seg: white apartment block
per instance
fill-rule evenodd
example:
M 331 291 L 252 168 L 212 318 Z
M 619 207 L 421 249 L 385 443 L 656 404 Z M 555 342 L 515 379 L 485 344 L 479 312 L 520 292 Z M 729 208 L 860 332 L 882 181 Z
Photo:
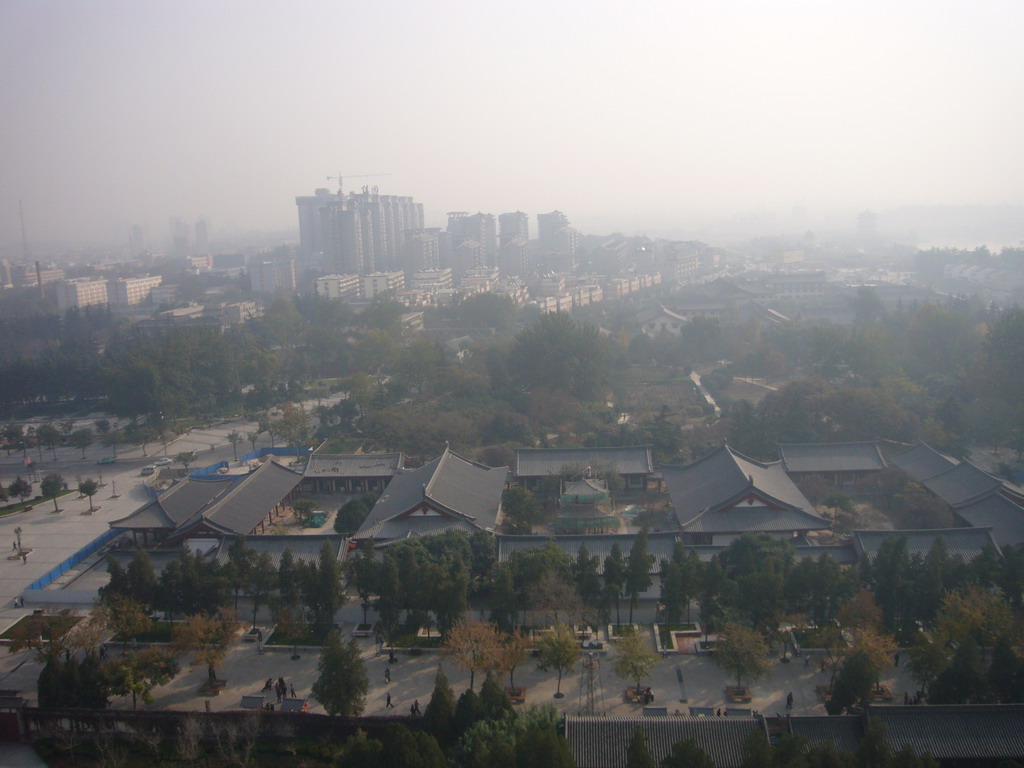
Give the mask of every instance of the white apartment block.
M 399 271 L 393 272 L 378 272 L 361 276 L 363 299 L 371 299 L 380 294 L 391 292 L 396 292 L 404 287 L 405 283 L 404 272 Z
M 353 299 L 359 297 L 360 287 L 360 277 L 356 274 L 334 274 L 316 278 L 314 282 L 315 291 L 319 296 L 330 299 Z
M 132 306 L 142 304 L 148 300 L 153 289 L 162 283 L 162 276 L 146 276 L 135 278 L 115 278 L 108 283 L 108 294 L 111 304 L 121 306 Z
M 93 305 L 102 305 L 108 303 L 108 288 L 106 279 L 84 278 L 76 278 L 58 281 L 54 284 L 58 308 L 62 311 L 74 307 L 83 307 Z

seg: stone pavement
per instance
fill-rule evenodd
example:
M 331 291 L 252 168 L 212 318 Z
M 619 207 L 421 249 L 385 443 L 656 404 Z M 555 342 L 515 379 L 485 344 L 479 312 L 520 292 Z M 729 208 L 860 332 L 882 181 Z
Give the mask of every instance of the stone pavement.
M 197 692 L 207 674 L 206 667 L 185 668 L 174 681 L 155 690 L 153 707 L 203 711 L 208 700 L 213 711 L 239 709 L 242 696 L 260 693 L 266 679 L 282 677 L 303 697 L 308 697 L 317 675 L 319 649 L 299 649 L 300 660 L 291 661 L 292 648 L 274 649 L 259 655 L 254 644 L 244 643 L 235 648 L 217 669 L 218 678 L 227 679 L 227 688 L 216 697 L 200 697 Z M 442 663 L 457 697 L 469 685 L 469 676 L 437 652 L 426 652 L 416 657 L 398 652 L 396 663 L 388 665 L 387 652 L 378 657 L 370 639 L 358 639 L 371 684 L 364 715 L 408 714 L 410 705 L 417 699 L 423 709 L 430 698 L 438 663 Z M 709 656 L 669 655 L 659 660 L 645 684 L 651 686 L 654 697 L 653 706 L 666 706 L 670 714 L 688 714 L 689 705 L 725 709 L 724 686 L 732 683 Z M 825 715 L 824 705 L 817 697 L 815 686 L 828 683 L 829 673 L 822 673 L 815 658 L 807 665 L 799 658 L 785 665 L 776 659 L 768 676 L 750 686 L 754 698 L 748 706 L 766 715 L 786 714 L 786 693 L 793 692 L 793 715 Z M 556 700 L 557 675 L 538 671 L 535 659 L 529 658 L 515 672 L 515 683 L 526 688 L 526 705 L 551 703 L 561 712 L 575 714 L 580 711 L 581 665 L 563 677 L 561 690 L 566 696 Z M 625 687 L 632 684 L 614 675 L 612 652 L 600 658 L 598 707 L 610 716 L 639 716 L 643 707 L 624 701 Z M 899 703 L 905 690 L 912 696 L 916 687 L 905 665 L 888 668 L 881 681 L 891 689 Z M 112 706 L 130 708 L 130 698 L 112 701 Z M 310 712 L 323 712 L 318 702 L 309 701 Z M 38 669 L 30 661 L 24 674 L 38 674 Z M 385 709 L 386 694 L 391 693 L 394 709 Z M 385 683 L 384 668 L 391 668 L 391 684 Z M 474 684 L 478 692 L 483 679 L 478 673 Z M 677 671 L 682 674 L 684 684 L 681 692 Z M 274 693 L 267 693 L 269 702 L 275 702 Z M 507 674 L 501 684 L 508 685 Z M 680 701 L 682 693 L 688 701 Z

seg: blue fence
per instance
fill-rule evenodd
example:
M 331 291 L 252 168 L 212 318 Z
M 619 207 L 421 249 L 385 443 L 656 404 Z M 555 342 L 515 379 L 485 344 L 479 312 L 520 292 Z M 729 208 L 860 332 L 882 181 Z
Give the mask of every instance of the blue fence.
M 240 461 L 248 461 L 260 458 L 268 454 L 272 454 L 282 456 L 306 456 L 312 453 L 313 449 L 308 447 L 291 447 L 280 446 L 276 447 L 264 447 L 252 452 L 246 454 L 240 457 Z
M 66 559 L 28 586 L 26 590 L 41 590 L 50 584 L 56 579 L 123 532 L 118 530 L 108 530 L 71 556 Z
M 190 473 L 188 477 L 198 478 L 215 474 L 222 468 L 228 468 L 229 465 L 227 461 L 221 461 Z

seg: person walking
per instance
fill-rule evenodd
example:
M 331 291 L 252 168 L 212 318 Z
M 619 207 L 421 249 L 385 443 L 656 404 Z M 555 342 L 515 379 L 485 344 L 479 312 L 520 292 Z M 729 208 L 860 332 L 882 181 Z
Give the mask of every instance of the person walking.
M 293 684 L 291 684 L 289 689 L 291 698 L 297 698 Z
M 390 692 L 387 692 L 386 697 L 386 709 L 389 708 L 393 708 L 393 706 Z
M 786 699 L 786 710 L 790 712 L 793 708 L 794 698 L 792 692 L 788 692 Z
M 385 682 L 389 684 L 391 681 L 391 677 L 390 668 L 385 668 L 384 673 Z

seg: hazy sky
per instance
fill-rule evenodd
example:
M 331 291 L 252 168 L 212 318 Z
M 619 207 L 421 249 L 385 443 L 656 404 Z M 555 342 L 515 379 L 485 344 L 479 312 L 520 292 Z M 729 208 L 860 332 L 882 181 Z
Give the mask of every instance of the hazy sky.
M 633 231 L 686 225 L 697 218 L 806 208 L 809 214 L 910 204 L 1024 203 L 1024 3 L 1019 0 L 865 0 L 855 3 L 826 0 L 669 0 L 658 2 L 435 0 L 227 1 L 155 0 L 0 0 L 0 243 L 19 242 L 18 199 L 23 200 L 30 237 L 122 240 L 129 224 L 141 223 L 155 246 L 166 236 L 168 218 L 209 216 L 214 230 L 296 228 L 294 196 L 327 185 L 327 174 L 390 173 L 346 185 L 377 184 L 382 193 L 410 195 L 425 205 L 428 223 L 442 224 L 446 210 L 543 212 L 558 208 L 585 232 Z

